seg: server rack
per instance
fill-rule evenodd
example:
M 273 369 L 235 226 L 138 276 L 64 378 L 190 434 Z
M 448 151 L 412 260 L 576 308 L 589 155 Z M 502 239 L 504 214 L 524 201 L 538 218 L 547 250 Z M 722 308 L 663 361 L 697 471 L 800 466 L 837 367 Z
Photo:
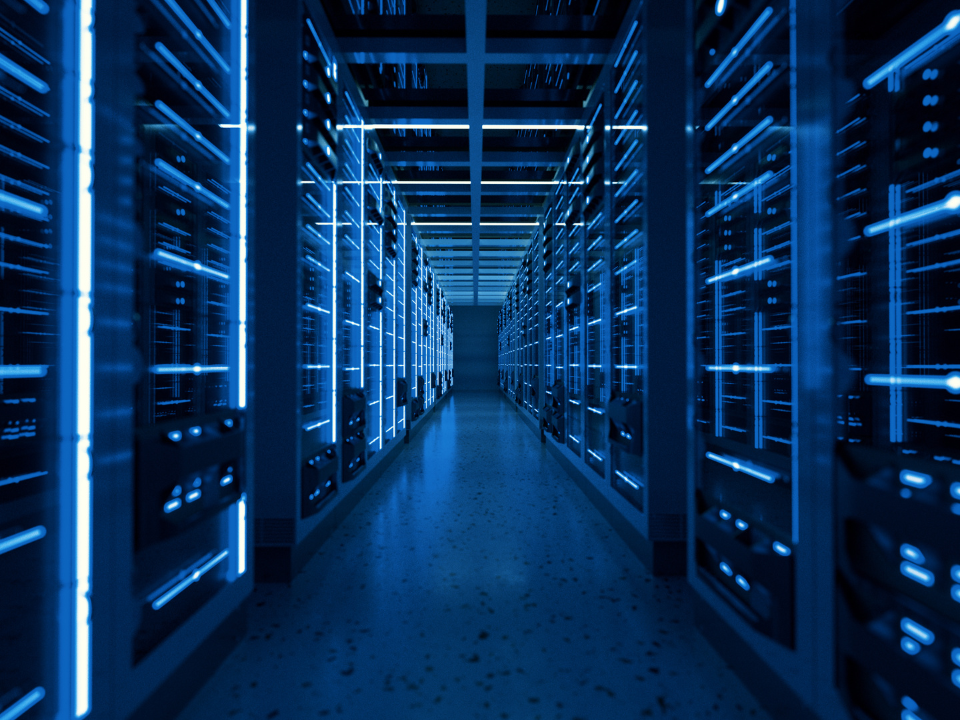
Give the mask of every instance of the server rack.
M 612 389 L 609 409 L 610 421 L 611 482 L 614 488 L 642 512 L 645 508 L 644 491 L 646 474 L 643 462 L 643 424 L 646 342 L 645 331 L 647 258 L 645 251 L 645 174 L 646 109 L 642 103 L 646 57 L 643 41 L 646 29 L 635 20 L 613 63 L 611 79 L 613 100 L 611 176 L 614 181 L 611 202 L 613 222 L 611 306 L 613 330 L 611 340 L 612 368 Z
M 832 226 L 833 77 L 826 61 L 833 49 L 834 9 L 830 3 L 760 2 L 727 7 L 705 2 L 696 5 L 694 104 L 697 152 L 694 215 L 694 338 L 696 420 L 690 537 L 692 565 L 688 576 L 698 595 L 697 621 L 718 646 L 735 647 L 739 658 L 751 658 L 738 669 L 772 711 L 786 717 L 843 715 L 835 689 L 833 623 L 823 621 L 833 615 L 832 467 L 824 448 L 830 445 L 830 423 L 835 421 L 831 313 L 833 270 L 830 239 Z
M 270 299 L 257 313 L 259 330 L 256 351 L 259 426 L 257 462 L 262 491 L 255 529 L 258 580 L 289 581 L 301 568 L 374 476 L 375 470 L 391 459 L 400 446 L 387 447 L 407 427 L 407 301 L 405 207 L 383 162 L 379 140 L 360 113 L 359 91 L 340 55 L 325 14 L 316 2 L 289 0 L 285 4 L 262 7 L 255 46 L 259 60 L 256 67 L 259 187 L 257 198 L 259 236 L 270 240 L 259 245 L 254 264 L 260 295 Z
M 836 535 L 839 548 L 838 627 L 838 670 L 842 692 L 854 718 L 949 718 L 960 701 L 960 555 L 952 539 L 960 536 L 960 452 L 957 395 L 960 391 L 956 347 L 958 293 L 956 279 L 960 197 L 955 117 L 960 51 L 960 12 L 935 1 L 911 4 L 854 2 L 843 7 L 842 26 L 846 65 L 836 124 L 837 229 L 838 418 Z
M 219 656 L 232 646 L 228 637 L 243 625 L 242 603 L 253 587 L 248 568 L 248 508 L 252 495 L 247 440 L 246 310 L 247 306 L 247 3 L 183 5 L 174 0 L 129 3 L 96 15 L 95 75 L 100 78 L 95 101 L 94 286 L 93 436 L 96 442 L 92 471 L 93 595 L 99 610 L 92 620 L 91 700 L 94 713 L 107 717 L 164 716 L 190 692 L 176 672 L 200 673 L 196 658 L 205 651 Z
M 367 410 L 370 419 L 365 452 L 368 458 L 383 448 L 382 422 L 383 418 L 383 337 L 385 304 L 383 234 L 384 217 L 383 212 L 383 164 L 372 133 L 366 133 L 363 146 L 365 170 L 365 178 L 363 182 L 363 213 L 362 218 L 365 261 L 361 269 L 361 281 L 366 284 L 367 299 L 363 315 L 363 328 L 365 347 L 363 358 L 364 386 L 367 390 Z
M 0 39 L 0 120 L 8 136 L 0 148 L 0 352 L 0 397 L 2 401 L 3 466 L 0 475 L 0 620 L 4 629 L 0 655 L 0 716 L 14 718 L 84 717 L 90 710 L 90 413 L 90 316 L 92 96 L 92 4 L 67 2 L 23 2 L 4 6 Z
M 684 5 L 637 2 L 632 6 L 575 134 L 566 163 L 556 176 L 557 189 L 544 211 L 542 239 L 532 244 L 528 258 L 542 276 L 543 292 L 534 305 L 537 319 L 524 316 L 519 327 L 514 322 L 516 299 L 527 282 L 527 258 L 501 312 L 501 347 L 503 370 L 516 361 L 507 354 L 517 341 L 524 352 L 531 341 L 522 339 L 524 328 L 543 326 L 543 399 L 539 404 L 541 427 L 564 456 L 618 513 L 628 519 L 626 535 L 656 573 L 681 573 L 684 567 L 686 491 L 682 478 L 687 456 L 686 417 L 675 393 L 685 387 L 686 355 L 684 242 L 687 185 L 676 164 L 691 154 L 685 134 L 687 98 L 682 82 L 685 70 L 684 48 L 673 42 L 650 46 L 657 38 L 682 36 L 686 31 Z M 540 371 L 537 356 L 528 353 L 520 362 L 528 374 Z M 656 142 L 648 141 L 649 117 L 656 115 Z M 651 23 L 664 30 L 651 41 Z
M 606 129 L 606 93 L 590 110 L 590 118 L 584 131 L 581 144 L 583 207 L 583 271 L 582 276 L 583 374 L 585 391 L 582 404 L 584 457 L 585 465 L 603 478 L 608 475 L 609 440 L 607 410 L 608 399 L 610 316 L 610 242 L 605 177 L 609 178 L 605 149 L 609 133 Z
M 796 206 L 791 106 L 790 83 L 792 38 L 789 5 L 757 3 L 739 17 L 718 17 L 712 5 L 704 2 L 699 11 L 704 26 L 698 36 L 700 108 L 700 192 L 695 211 L 698 221 L 696 257 L 698 391 L 697 395 L 698 463 L 696 535 L 697 576 L 763 634 L 789 649 L 795 646 L 794 547 L 797 538 L 794 464 L 798 446 L 792 373 L 799 358 L 793 332 L 797 320 L 792 301 Z

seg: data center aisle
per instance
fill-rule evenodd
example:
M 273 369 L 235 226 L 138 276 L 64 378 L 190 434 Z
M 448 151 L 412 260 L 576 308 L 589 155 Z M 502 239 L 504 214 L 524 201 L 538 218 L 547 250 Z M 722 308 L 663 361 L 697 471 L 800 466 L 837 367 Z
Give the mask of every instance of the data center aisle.
M 692 626 L 688 591 L 682 579 L 653 579 L 499 393 L 458 394 L 445 404 L 290 586 L 261 586 L 253 596 L 248 636 L 182 714 L 180 719 L 237 718 L 482 718 L 618 720 L 644 718 L 767 718 L 740 682 Z

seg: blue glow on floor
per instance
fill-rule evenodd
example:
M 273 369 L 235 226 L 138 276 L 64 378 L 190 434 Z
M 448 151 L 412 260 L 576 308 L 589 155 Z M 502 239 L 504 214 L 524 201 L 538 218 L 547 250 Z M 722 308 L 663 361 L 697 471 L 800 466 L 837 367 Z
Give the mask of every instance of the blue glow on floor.
M 693 594 L 683 579 L 653 578 L 524 423 L 517 411 L 498 394 L 457 393 L 432 417 L 290 585 L 258 585 L 251 599 L 248 635 L 181 715 L 180 720 L 239 717 L 421 720 L 576 718 L 614 720 L 659 717 L 766 720 L 767 716 L 691 623 Z

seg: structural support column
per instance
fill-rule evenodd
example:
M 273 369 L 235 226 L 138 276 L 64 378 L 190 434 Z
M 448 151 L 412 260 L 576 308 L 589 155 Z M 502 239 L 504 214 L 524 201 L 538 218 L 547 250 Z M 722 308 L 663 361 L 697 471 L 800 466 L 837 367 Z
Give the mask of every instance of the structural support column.
M 671 0 L 651 0 L 645 8 L 647 54 L 648 98 L 652 98 L 646 109 L 648 120 L 647 146 L 649 175 L 646 187 L 646 203 L 649 208 L 647 249 L 647 368 L 645 389 L 645 407 L 647 502 L 647 536 L 651 541 L 676 542 L 678 551 L 669 561 L 684 563 L 683 542 L 685 536 L 686 486 L 684 471 L 687 465 L 687 406 L 678 390 L 687 386 L 687 325 L 685 315 L 687 296 L 687 179 L 690 175 L 691 143 L 688 107 L 691 70 L 687 55 L 688 3 Z
M 466 0 L 465 16 L 466 24 L 466 43 L 469 137 L 469 152 L 471 191 L 472 250 L 473 268 L 473 285 L 474 305 L 478 305 L 479 297 L 481 190 L 483 147 L 483 131 L 486 35 L 487 5 L 486 0 Z

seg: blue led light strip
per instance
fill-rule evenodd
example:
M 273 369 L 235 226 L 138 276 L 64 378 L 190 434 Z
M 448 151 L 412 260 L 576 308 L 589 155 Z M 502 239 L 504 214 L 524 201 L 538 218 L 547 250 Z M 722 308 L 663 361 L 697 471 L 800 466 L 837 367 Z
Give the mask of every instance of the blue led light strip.
M 24 546 L 41 539 L 46 536 L 46 528 L 43 526 L 36 526 L 32 528 L 0 539 L 0 555 L 1 555 Z
M 179 20 L 181 21 L 186 29 L 189 36 L 200 44 L 210 57 L 220 68 L 225 74 L 230 74 L 230 67 L 210 43 L 188 15 L 174 0 L 165 0 L 165 3 Z M 241 31 L 245 30 L 244 24 L 241 18 Z
M 197 262 L 176 255 L 168 251 L 157 249 L 152 254 L 154 260 L 163 264 L 176 267 L 218 279 L 225 282 L 230 281 L 230 276 L 226 273 L 209 267 Z
M 761 480 L 769 484 L 773 484 L 780 476 L 780 474 L 772 470 L 757 466 L 748 461 L 733 457 L 724 455 L 720 455 L 712 452 L 706 452 L 706 458 L 730 468 L 736 472 L 740 472 Z
M 332 258 L 331 281 L 332 312 L 331 333 L 331 384 L 332 390 L 331 411 L 333 417 L 337 417 L 337 376 L 338 372 L 337 363 L 337 328 L 339 324 L 338 320 L 337 305 L 338 282 L 337 265 L 337 222 L 337 189 L 335 185 L 332 189 L 332 216 L 334 220 L 332 227 Z M 331 423 L 331 444 L 336 442 L 337 423 Z
M 90 712 L 91 698 L 91 617 L 92 515 L 91 507 L 92 493 L 91 453 L 92 437 L 92 342 L 93 180 L 94 124 L 93 100 L 94 66 L 94 0 L 78 0 L 78 47 L 77 178 L 78 198 L 77 215 L 76 362 L 75 391 L 76 395 L 74 527 L 73 668 L 73 713 L 76 718 L 84 717 Z
M 50 89 L 48 84 L 3 54 L 0 54 L 0 70 L 12 76 L 19 81 L 33 90 L 42 94 L 47 94 Z
M 197 582 L 206 574 L 215 567 L 228 556 L 230 550 L 224 550 L 211 558 L 203 560 L 192 569 L 184 572 L 186 576 L 151 602 L 151 607 L 155 610 L 160 610 L 172 600 L 193 584 Z
M 228 157 L 202 134 L 168 106 L 167 104 L 160 100 L 156 100 L 154 104 L 157 109 L 166 117 L 178 127 L 186 133 L 190 139 L 196 142 L 204 149 L 212 154 L 223 163 L 229 165 L 230 161 Z
M 49 212 L 47 206 L 26 199 L 14 194 L 8 192 L 4 190 L 0 190 L 0 210 L 3 210 L 14 213 L 36 220 L 45 221 L 48 217 Z
M 935 634 L 930 630 L 908 617 L 903 617 L 900 624 L 901 630 L 906 634 L 912 637 L 923 645 L 931 645 L 935 639 Z
M 749 92 L 767 75 L 773 70 L 773 62 L 767 61 L 756 73 L 731 99 L 705 126 L 705 131 L 711 131 Z
M 736 374 L 741 373 L 769 373 L 774 372 L 775 368 L 771 365 L 741 365 L 736 363 L 728 365 L 711 365 L 705 366 L 706 370 L 712 372 L 730 372 Z
M 892 59 L 866 78 L 863 82 L 863 88 L 870 90 L 890 75 L 900 70 L 911 61 L 915 59 L 948 37 L 960 27 L 960 11 L 953 11 L 947 15 L 943 22 L 933 30 Z
M 201 365 L 197 364 L 193 365 L 183 364 L 167 364 L 163 365 L 154 365 L 149 369 L 153 374 L 160 375 L 193 374 L 197 375 L 210 373 L 227 372 L 230 370 L 229 366 L 217 365 Z
M 924 389 L 942 389 L 954 394 L 960 394 L 960 372 L 952 372 L 944 376 L 920 376 L 868 374 L 863 381 L 869 386 L 878 386 L 901 387 Z
M 615 475 L 621 479 L 636 490 L 641 490 L 641 485 L 637 482 L 629 477 L 625 474 L 619 470 L 615 470 Z
M 0 720 L 15 720 L 20 717 L 44 698 L 46 693 L 44 688 L 38 686 L 26 694 L 0 713 Z
M 714 85 L 719 78 L 739 55 L 753 38 L 770 18 L 774 12 L 772 7 L 767 7 L 744 35 L 705 83 L 704 86 L 707 90 Z
M 703 218 L 708 218 L 730 207 L 739 201 L 746 199 L 751 191 L 762 186 L 774 177 L 774 172 L 767 171 L 754 180 L 740 187 L 733 193 L 713 207 L 706 211 Z
M 235 569 L 236 577 L 242 576 L 246 571 L 247 547 L 247 497 L 246 493 L 242 493 L 236 505 L 236 524 L 237 528 L 235 540 L 236 550 L 236 561 Z
M 864 228 L 864 235 L 871 237 L 901 227 L 909 227 L 923 222 L 928 219 L 935 219 L 941 216 L 960 213 L 960 192 L 951 192 L 947 197 L 939 201 L 868 226 Z
M 188 176 L 178 170 L 164 160 L 157 158 L 154 162 L 156 168 L 172 179 L 189 188 L 205 199 L 227 210 L 231 209 L 229 203 L 208 190 Z M 245 199 L 245 174 L 243 170 L 244 184 L 243 199 Z M 246 134 L 241 132 L 241 138 Z M 242 156 L 245 158 L 245 148 Z M 246 165 L 245 160 L 242 165 Z
M 723 165 L 754 139 L 773 124 L 774 120 L 772 116 L 767 116 L 726 151 L 715 161 L 708 166 L 704 173 L 708 175 Z
M 205 87 L 187 67 L 161 42 L 156 42 L 155 48 L 162 58 L 166 61 L 180 73 L 190 86 L 200 93 L 203 98 L 225 118 L 229 118 L 229 112 Z
M 25 378 L 37 378 L 46 376 L 48 365 L 0 365 L 0 379 Z
M 0 479 L 0 487 L 16 484 L 28 480 L 48 475 L 48 471 L 37 471 Z
M 767 256 L 755 261 L 751 262 L 741 266 L 736 267 L 730 270 L 706 279 L 705 284 L 709 285 L 714 283 L 721 282 L 726 279 L 735 278 L 773 262 L 773 257 Z

